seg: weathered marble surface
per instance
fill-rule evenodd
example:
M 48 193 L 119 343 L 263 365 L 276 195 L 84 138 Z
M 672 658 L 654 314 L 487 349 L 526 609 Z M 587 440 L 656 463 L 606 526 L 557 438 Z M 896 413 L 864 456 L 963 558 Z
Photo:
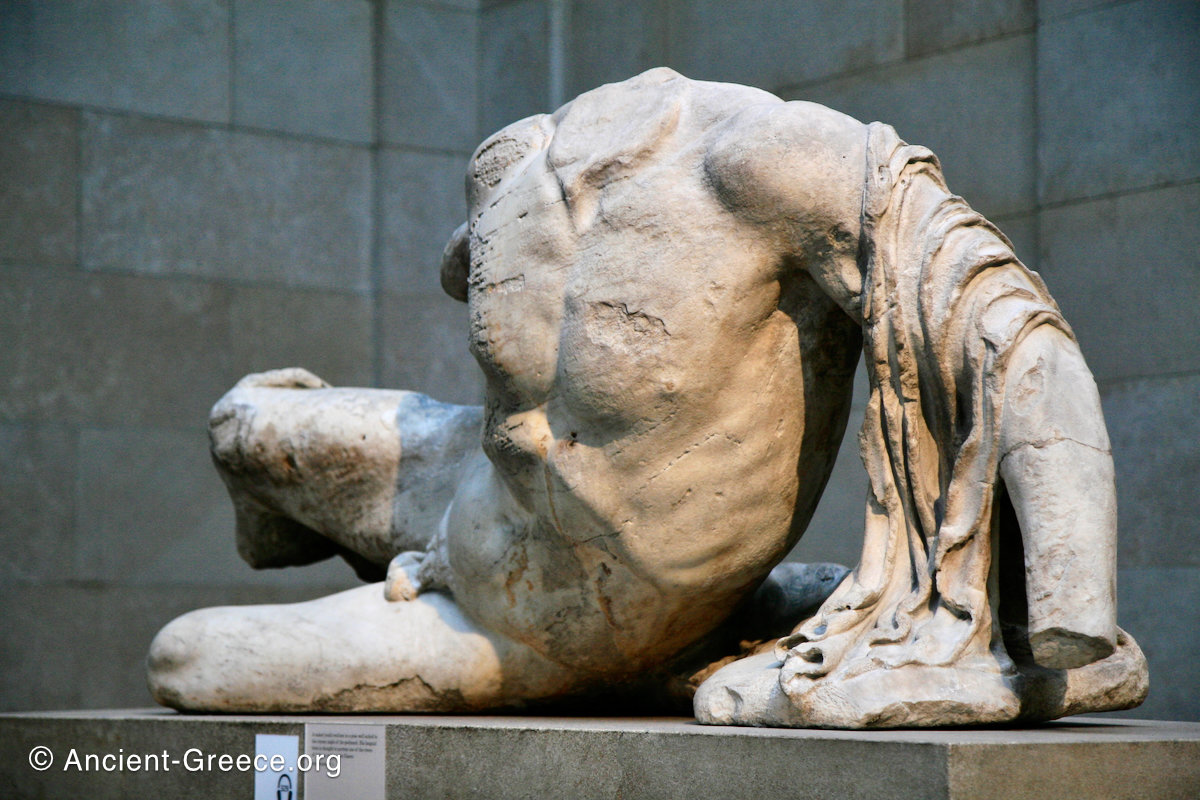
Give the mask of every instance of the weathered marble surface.
M 1039 278 L 1017 262 L 1005 237 L 946 190 L 933 154 L 901 142 L 890 128 L 741 86 L 693 82 L 664 69 L 584 94 L 555 113 L 516 122 L 482 143 L 468 168 L 468 219 L 446 245 L 442 286 L 470 306 L 470 348 L 487 378 L 484 409 L 449 406 L 414 393 L 333 388 L 298 368 L 249 376 L 217 403 L 211 419 L 214 457 L 238 510 L 238 551 L 258 567 L 302 564 L 339 554 L 375 584 L 299 605 L 204 609 L 171 622 L 150 647 L 150 683 L 160 703 L 192 710 L 456 711 L 505 707 L 572 697 L 688 699 L 702 723 L 878 728 L 980 723 L 1129 707 L 1146 693 L 1146 665 L 1134 641 L 1115 626 L 1115 509 L 1111 459 L 1094 382 L 1068 328 Z M 835 566 L 773 568 L 801 535 L 821 493 L 845 427 L 853 368 L 865 351 L 872 392 L 860 440 L 870 480 L 863 561 L 848 577 Z

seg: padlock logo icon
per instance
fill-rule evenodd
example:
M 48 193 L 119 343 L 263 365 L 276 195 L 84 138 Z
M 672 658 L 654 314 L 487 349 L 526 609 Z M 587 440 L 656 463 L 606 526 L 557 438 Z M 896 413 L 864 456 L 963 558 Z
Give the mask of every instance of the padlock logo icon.
M 282 773 L 277 784 L 277 800 L 293 800 L 292 781 L 288 775 Z

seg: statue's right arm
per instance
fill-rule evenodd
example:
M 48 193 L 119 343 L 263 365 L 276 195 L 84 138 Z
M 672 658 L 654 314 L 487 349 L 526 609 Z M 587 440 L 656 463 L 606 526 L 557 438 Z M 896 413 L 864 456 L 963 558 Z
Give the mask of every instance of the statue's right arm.
M 1033 656 L 1039 664 L 1053 668 L 1076 668 L 1111 654 L 1115 646 L 1116 497 L 1113 462 L 1096 384 L 1075 341 L 1053 325 L 1039 325 L 1018 342 L 1009 358 L 1000 428 L 1000 471 L 1021 528 L 1024 551 L 1029 637 Z

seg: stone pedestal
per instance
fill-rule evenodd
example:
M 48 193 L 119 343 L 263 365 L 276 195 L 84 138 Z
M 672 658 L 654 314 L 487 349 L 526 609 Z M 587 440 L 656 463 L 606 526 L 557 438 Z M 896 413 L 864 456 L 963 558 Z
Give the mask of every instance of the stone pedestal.
M 1026 729 L 981 729 L 863 732 L 707 727 L 684 718 L 594 718 L 459 716 L 188 716 L 160 709 L 0 714 L 0 795 L 6 798 L 255 797 L 255 771 L 224 770 L 208 756 L 255 757 L 257 734 L 294 735 L 304 753 L 306 726 L 374 725 L 386 744 L 386 798 L 713 798 L 967 799 L 1047 797 L 1055 800 L 1117 798 L 1200 798 L 1200 724 L 1075 718 Z M 323 797 L 342 780 L 347 790 L 361 778 L 347 759 L 338 778 L 325 784 Z M 131 767 L 131 756 L 166 754 L 166 765 Z M 110 769 L 81 770 L 88 754 L 109 757 Z M 45 753 L 30 756 L 35 747 L 49 748 L 54 763 L 40 772 L 30 762 L 44 764 Z M 208 766 L 195 770 L 197 750 Z

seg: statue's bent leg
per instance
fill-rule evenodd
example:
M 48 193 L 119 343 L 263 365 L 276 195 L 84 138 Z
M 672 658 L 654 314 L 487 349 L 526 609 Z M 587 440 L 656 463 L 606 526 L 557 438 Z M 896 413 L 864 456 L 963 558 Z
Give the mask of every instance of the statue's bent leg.
M 502 706 L 570 690 L 576 680 L 566 668 L 554 664 L 524 645 L 477 627 L 447 595 L 431 592 L 408 602 L 388 602 L 377 584 L 298 604 L 208 608 L 186 614 L 167 625 L 153 640 L 148 660 L 149 687 L 157 702 L 183 710 L 234 711 L 464 711 Z
M 282 370 L 247 377 L 216 404 L 210 418 L 213 458 L 231 494 L 237 513 L 238 550 L 253 566 L 279 566 L 308 563 L 339 553 L 360 559 L 359 567 L 374 565 L 376 579 L 390 559 L 401 551 L 425 549 L 453 494 L 460 466 L 469 452 L 478 450 L 481 413 L 479 408 L 442 404 L 414 392 L 332 388 L 302 370 Z
M 1029 640 L 1034 660 L 1040 665 L 1061 670 L 1080 667 L 1111 655 L 1116 645 L 1116 504 L 1112 458 L 1096 385 L 1075 342 L 1056 328 L 1042 325 L 1025 336 L 1010 357 L 1001 427 L 1001 473 L 1022 531 Z

